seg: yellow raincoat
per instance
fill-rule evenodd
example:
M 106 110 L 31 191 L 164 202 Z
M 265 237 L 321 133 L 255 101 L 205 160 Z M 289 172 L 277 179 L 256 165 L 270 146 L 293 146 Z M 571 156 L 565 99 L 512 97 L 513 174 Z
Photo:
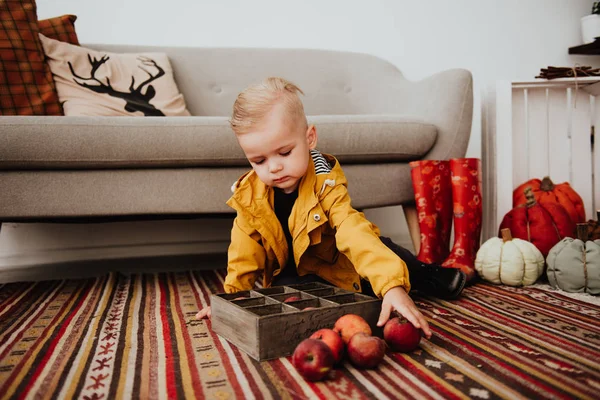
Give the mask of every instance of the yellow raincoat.
M 380 240 L 378 228 L 351 206 L 351 200 L 347 191 L 347 181 L 339 164 L 333 156 L 323 154 L 331 166 L 331 172 L 316 174 L 314 162 L 311 158 L 306 174 L 299 183 L 298 196 L 289 218 L 289 227 L 293 242 L 293 252 L 299 276 L 314 273 L 339 288 L 355 291 L 361 291 L 360 277 L 368 279 L 376 296 L 383 297 L 388 290 L 399 285 L 410 291 L 408 271 L 405 263 Z M 253 170 L 240 178 L 232 188 L 233 194 L 226 204 L 237 211 L 231 234 L 231 243 L 228 250 L 228 271 L 224 286 L 227 293 L 252 289 L 257 278 L 263 274 L 263 286 L 268 287 L 286 264 L 288 255 L 288 247 L 284 232 L 274 211 L 274 190 L 263 183 Z

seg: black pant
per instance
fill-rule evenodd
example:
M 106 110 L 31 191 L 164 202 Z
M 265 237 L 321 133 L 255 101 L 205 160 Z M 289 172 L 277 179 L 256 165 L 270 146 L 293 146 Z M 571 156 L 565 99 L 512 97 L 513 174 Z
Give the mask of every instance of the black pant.
M 422 266 L 422 262 L 418 260 L 416 256 L 408 250 L 395 243 L 388 237 L 381 236 L 380 238 L 383 243 L 406 263 L 409 270 L 415 268 Z M 302 276 L 284 275 L 280 274 L 274 278 L 272 285 L 275 286 L 281 286 L 295 284 L 300 284 L 318 282 L 331 285 L 331 283 L 314 274 L 309 274 Z M 369 280 L 363 279 L 361 281 L 362 290 L 361 292 L 366 295 L 375 296 Z

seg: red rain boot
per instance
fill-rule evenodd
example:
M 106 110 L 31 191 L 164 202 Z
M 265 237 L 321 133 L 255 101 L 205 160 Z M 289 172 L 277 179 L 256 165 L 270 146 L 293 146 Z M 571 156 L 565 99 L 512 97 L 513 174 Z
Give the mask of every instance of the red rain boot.
M 476 276 L 474 261 L 480 245 L 480 239 L 482 216 L 482 201 L 481 160 L 476 158 L 450 159 L 453 200 L 454 224 L 454 243 L 451 253 L 441 266 L 461 269 L 467 276 L 467 282 L 472 281 Z
M 450 166 L 448 161 L 424 160 L 410 162 L 411 172 L 417 212 L 420 230 L 421 242 L 418 257 L 421 262 L 440 264 L 445 260 L 449 253 L 450 230 L 452 223 L 452 189 L 450 177 Z

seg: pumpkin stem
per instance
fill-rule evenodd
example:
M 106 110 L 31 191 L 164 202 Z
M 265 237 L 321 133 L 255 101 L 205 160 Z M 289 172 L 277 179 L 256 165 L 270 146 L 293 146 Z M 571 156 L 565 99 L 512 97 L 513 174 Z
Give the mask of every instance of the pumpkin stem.
M 544 177 L 541 183 L 540 188 L 541 190 L 546 192 L 551 191 L 553 190 L 555 186 L 553 182 L 551 180 L 549 176 L 545 176 L 547 177 Z
M 505 228 L 501 229 L 501 234 L 503 241 L 504 242 L 511 241 L 512 239 L 512 237 L 511 232 L 509 228 Z
M 586 242 L 588 238 L 588 227 L 587 223 L 578 223 L 577 226 L 577 239 L 582 240 L 580 241 Z
M 524 192 L 526 199 L 526 206 L 529 207 L 530 207 L 536 204 L 535 195 L 534 197 L 533 191 L 531 187 L 526 187 L 524 191 Z

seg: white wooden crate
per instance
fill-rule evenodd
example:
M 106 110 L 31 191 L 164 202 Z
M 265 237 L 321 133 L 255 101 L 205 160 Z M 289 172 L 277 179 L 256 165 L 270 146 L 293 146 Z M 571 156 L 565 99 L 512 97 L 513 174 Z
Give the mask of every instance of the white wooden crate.
M 595 210 L 600 207 L 600 162 L 598 152 L 593 150 L 592 141 L 594 129 L 600 121 L 600 99 L 595 98 L 600 92 L 600 77 L 589 78 L 525 81 L 499 81 L 488 93 L 489 102 L 483 112 L 483 142 L 482 157 L 484 161 L 484 215 L 483 240 L 496 235 L 498 227 L 503 217 L 512 207 L 512 190 L 529 179 L 550 176 L 555 183 L 569 182 L 581 196 L 585 205 L 587 218 L 595 218 Z

